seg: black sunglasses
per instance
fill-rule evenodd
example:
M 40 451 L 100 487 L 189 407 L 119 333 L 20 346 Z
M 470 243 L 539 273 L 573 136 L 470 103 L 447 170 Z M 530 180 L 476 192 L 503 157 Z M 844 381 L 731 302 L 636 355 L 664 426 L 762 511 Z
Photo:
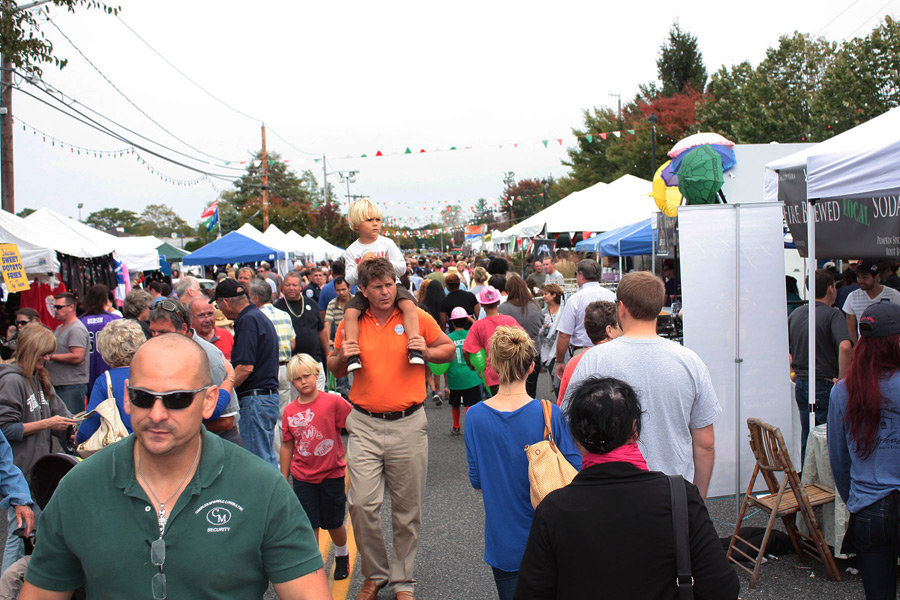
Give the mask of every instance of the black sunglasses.
M 179 410 L 184 409 L 191 405 L 196 394 L 209 389 L 211 385 L 206 386 L 193 390 L 176 390 L 168 392 L 156 392 L 133 386 L 128 386 L 129 399 L 132 405 L 142 409 L 151 409 L 154 405 L 157 399 L 161 400 L 167 410 Z
M 176 302 L 171 300 L 164 300 L 158 303 L 158 305 L 160 308 L 168 312 L 178 313 L 179 311 L 180 302 Z
M 31 321 L 25 320 L 18 320 L 15 322 L 17 326 L 23 326 L 23 327 L 31 323 Z
M 58 311 L 72 305 L 66 304 L 63 305 L 53 305 L 53 308 Z

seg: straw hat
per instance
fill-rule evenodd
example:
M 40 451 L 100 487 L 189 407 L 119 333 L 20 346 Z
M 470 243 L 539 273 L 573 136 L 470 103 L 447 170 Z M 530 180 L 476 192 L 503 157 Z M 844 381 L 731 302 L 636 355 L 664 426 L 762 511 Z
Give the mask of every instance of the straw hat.
M 221 310 L 216 306 L 215 311 L 215 316 L 216 320 L 215 325 L 218 327 L 230 327 L 233 325 L 233 321 L 227 318 Z

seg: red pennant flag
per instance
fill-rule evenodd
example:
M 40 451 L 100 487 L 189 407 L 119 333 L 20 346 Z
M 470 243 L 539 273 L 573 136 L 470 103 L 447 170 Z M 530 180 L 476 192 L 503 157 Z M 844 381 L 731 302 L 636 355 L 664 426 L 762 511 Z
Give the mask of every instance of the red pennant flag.
M 378 157 L 384 156 L 380 150 L 378 151 L 377 151 L 375 156 Z
M 607 133 L 601 133 L 599 134 L 602 139 L 605 140 L 607 139 Z
M 557 140 L 560 146 L 563 144 L 563 139 L 561 138 L 557 138 Z
M 427 151 L 424 149 L 420 149 L 419 153 L 424 153 Z

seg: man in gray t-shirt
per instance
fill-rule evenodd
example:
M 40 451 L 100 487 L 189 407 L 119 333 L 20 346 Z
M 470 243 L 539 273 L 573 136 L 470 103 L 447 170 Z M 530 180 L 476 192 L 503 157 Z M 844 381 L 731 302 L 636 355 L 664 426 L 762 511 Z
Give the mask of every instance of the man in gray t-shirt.
M 636 390 L 643 412 L 642 430 L 638 443 L 650 469 L 683 476 L 697 486 L 702 496 L 706 497 L 715 457 L 713 426 L 722 411 L 713 388 L 708 369 L 696 353 L 676 343 L 656 336 L 656 318 L 665 300 L 665 289 L 662 281 L 648 272 L 636 272 L 625 275 L 617 288 L 617 315 L 623 334 L 620 338 L 587 350 L 573 373 L 562 406 L 565 410 L 573 393 L 583 381 L 592 377 L 612 377 L 626 382 Z
M 54 332 L 57 342 L 57 348 L 45 366 L 51 377 L 51 381 L 57 394 L 69 410 L 74 415 L 84 411 L 90 372 L 90 362 L 88 358 L 90 351 L 90 335 L 86 327 L 77 317 L 75 296 L 70 293 L 61 293 L 54 297 L 55 317 L 63 323 Z

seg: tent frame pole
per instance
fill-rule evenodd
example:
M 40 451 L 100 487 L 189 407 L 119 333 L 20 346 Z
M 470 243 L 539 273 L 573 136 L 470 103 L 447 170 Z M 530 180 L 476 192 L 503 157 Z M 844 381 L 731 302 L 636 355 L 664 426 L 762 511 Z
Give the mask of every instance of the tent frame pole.
M 740 492 L 741 488 L 740 482 L 741 476 L 741 449 L 742 437 L 736 433 L 741 430 L 741 367 L 743 360 L 741 353 L 741 224 L 741 204 L 734 205 L 735 215 L 735 330 L 735 348 L 734 352 L 735 374 L 735 470 L 735 501 L 736 519 L 740 519 L 740 511 L 743 498 Z
M 807 275 L 808 287 L 807 300 L 809 305 L 808 322 L 808 387 L 809 433 L 811 434 L 815 426 L 816 382 L 816 312 L 815 288 L 816 254 L 815 242 L 816 238 L 816 199 L 808 199 L 807 214 Z

